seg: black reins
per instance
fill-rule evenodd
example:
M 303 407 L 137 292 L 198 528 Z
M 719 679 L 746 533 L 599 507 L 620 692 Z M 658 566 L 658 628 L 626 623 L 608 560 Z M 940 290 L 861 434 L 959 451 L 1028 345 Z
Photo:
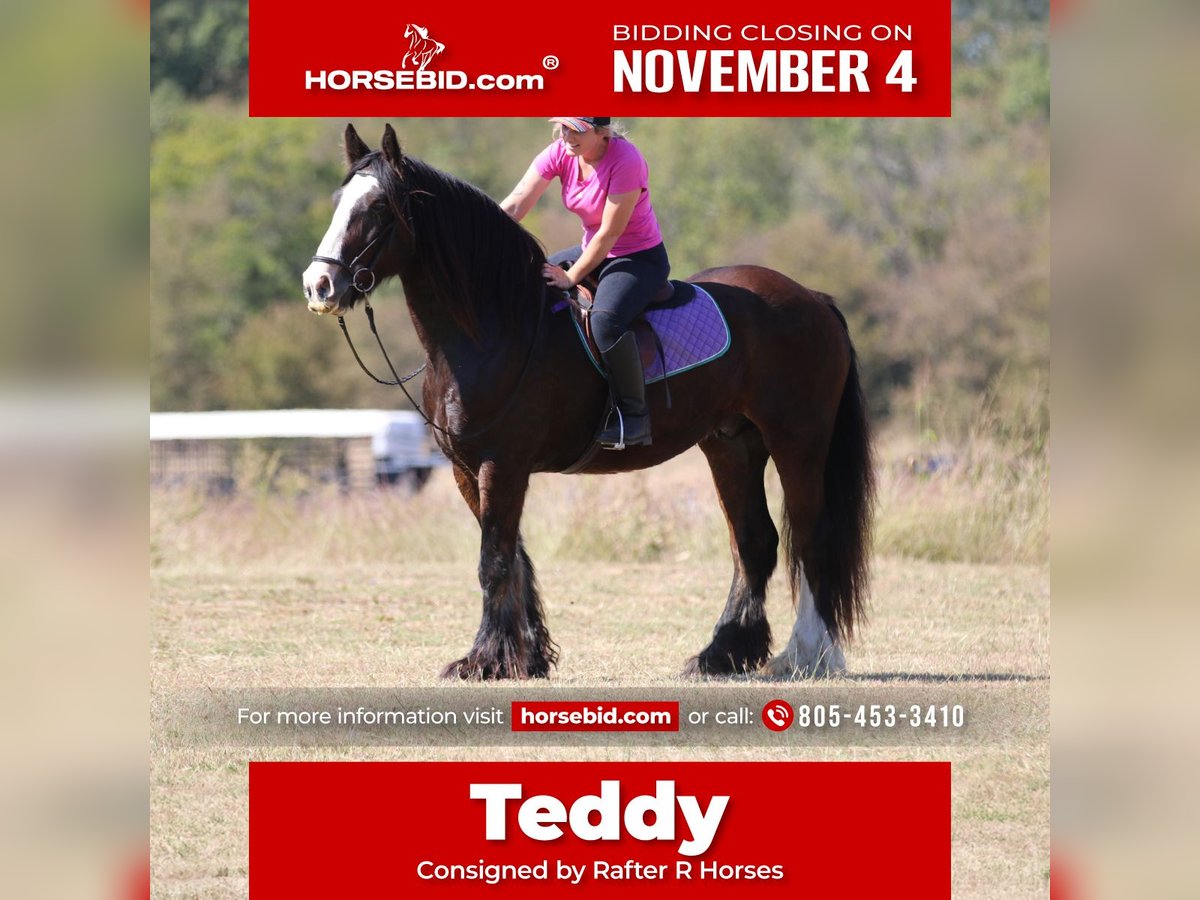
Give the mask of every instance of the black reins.
M 377 330 L 374 313 L 369 297 L 377 282 L 374 269 L 383 251 L 391 241 L 395 227 L 401 216 L 398 212 L 395 218 L 376 235 L 349 264 L 338 258 L 314 255 L 312 260 L 341 268 L 351 275 L 351 286 L 362 298 L 370 329 L 394 379 L 390 381 L 377 377 L 363 362 L 351 338 L 343 316 L 338 316 L 339 326 L 356 361 L 365 374 L 377 383 L 386 386 L 399 386 L 408 400 L 428 425 L 448 438 L 462 440 L 479 436 L 497 425 L 511 409 L 528 373 L 540 340 L 546 304 L 546 290 L 542 290 L 534 336 L 517 382 L 506 403 L 490 422 L 470 432 L 456 435 L 432 420 L 404 385 L 426 369 L 426 362 L 406 376 L 400 376 L 393 365 Z M 411 215 L 407 215 L 405 223 L 411 236 L 416 237 L 411 222 Z M 369 264 L 358 264 L 374 248 Z M 404 207 L 408 213 L 409 197 L 406 193 Z

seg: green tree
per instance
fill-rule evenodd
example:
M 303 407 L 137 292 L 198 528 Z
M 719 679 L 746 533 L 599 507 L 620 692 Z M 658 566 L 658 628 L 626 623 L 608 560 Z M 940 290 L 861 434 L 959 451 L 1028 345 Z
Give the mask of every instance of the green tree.
M 204 408 L 222 405 L 219 376 L 234 335 L 244 322 L 280 299 L 299 296 L 299 277 L 329 221 L 329 192 L 341 181 L 337 135 L 330 123 L 311 120 L 247 120 L 221 104 L 192 109 L 181 126 L 165 131 L 154 144 L 150 174 L 152 229 L 151 250 L 152 403 L 158 408 Z
M 729 256 L 729 246 L 747 234 L 780 221 L 787 216 L 793 171 L 788 163 L 783 120 L 739 119 L 689 120 L 684 124 L 668 119 L 630 120 L 630 136 L 646 156 L 650 167 L 651 192 L 676 277 L 683 277 L 698 269 L 737 262 Z
M 238 98 L 246 93 L 249 58 L 248 4 L 242 0 L 155 0 L 151 10 L 150 57 L 152 87 L 171 82 L 187 96 L 198 98 L 216 93 Z

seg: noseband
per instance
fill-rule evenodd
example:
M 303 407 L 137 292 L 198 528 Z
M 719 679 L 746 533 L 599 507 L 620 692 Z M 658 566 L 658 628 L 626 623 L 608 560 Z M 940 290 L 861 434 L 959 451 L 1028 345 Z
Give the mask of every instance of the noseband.
M 388 243 L 397 221 L 393 219 L 388 225 L 381 229 L 354 259 L 347 263 L 338 258 L 314 255 L 311 261 L 323 263 L 337 267 L 350 274 L 352 286 L 359 294 L 366 298 L 376 285 L 376 278 L 374 268 L 382 252 Z M 360 262 L 373 248 L 374 250 L 369 263 L 360 266 Z

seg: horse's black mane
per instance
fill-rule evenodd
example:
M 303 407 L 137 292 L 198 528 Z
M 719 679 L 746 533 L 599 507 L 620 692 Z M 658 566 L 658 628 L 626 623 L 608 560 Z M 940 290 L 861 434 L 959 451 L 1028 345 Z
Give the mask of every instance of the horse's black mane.
M 541 272 L 546 258 L 542 245 L 478 188 L 412 157 L 404 157 L 400 173 L 376 150 L 363 157 L 351 169 L 345 180 L 363 171 L 376 177 L 394 213 L 409 223 L 415 240 L 414 257 L 425 268 L 438 300 L 467 334 L 478 340 L 481 329 L 494 325 L 510 330 L 539 314 L 539 300 L 546 287 Z

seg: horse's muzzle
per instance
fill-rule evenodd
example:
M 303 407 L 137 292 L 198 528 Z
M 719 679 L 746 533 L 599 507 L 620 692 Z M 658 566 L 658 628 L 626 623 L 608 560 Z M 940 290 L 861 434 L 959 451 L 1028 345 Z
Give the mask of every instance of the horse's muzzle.
M 303 290 L 309 311 L 319 315 L 332 314 L 339 314 L 349 308 L 348 296 L 351 292 L 352 285 L 346 285 L 341 292 L 337 292 L 336 273 L 332 276 L 323 265 L 319 271 L 312 271 L 319 266 L 315 264 L 303 275 Z

